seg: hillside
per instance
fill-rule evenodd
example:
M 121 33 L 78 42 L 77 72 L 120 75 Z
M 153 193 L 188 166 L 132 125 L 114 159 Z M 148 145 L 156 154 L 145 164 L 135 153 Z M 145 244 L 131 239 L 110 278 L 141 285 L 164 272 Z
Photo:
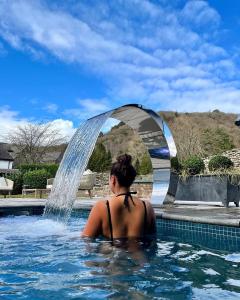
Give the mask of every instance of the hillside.
M 237 116 L 236 114 L 224 113 L 216 110 L 212 112 L 196 113 L 161 112 L 160 114 L 168 124 L 172 132 L 178 151 L 178 155 L 180 159 L 184 159 L 190 155 L 195 154 L 203 156 L 203 157 L 235 148 L 240 148 L 240 128 L 233 124 Z M 122 153 L 128 152 L 135 158 L 141 158 L 146 150 L 145 146 L 141 142 L 140 138 L 135 134 L 133 130 L 121 122 L 119 125 L 112 128 L 111 131 L 104 135 L 102 135 L 98 138 L 98 142 L 102 142 L 108 150 L 110 150 L 113 158 Z
M 160 112 L 160 114 L 168 124 L 171 130 L 177 147 L 179 160 L 183 160 L 191 155 L 196 154 L 205 157 L 233 149 L 234 148 L 240 148 L 240 128 L 233 124 L 237 116 L 236 114 L 224 113 L 217 110 L 212 112 L 196 113 Z M 135 163 L 137 157 L 141 161 L 147 152 L 146 149 L 138 135 L 130 128 L 128 126 L 121 122 L 104 135 L 101 133 L 98 139 L 98 143 L 103 143 L 107 151 L 110 150 L 113 161 L 119 155 L 123 153 L 128 153 L 132 155 Z M 59 163 L 62 158 L 63 154 L 67 145 L 65 144 L 54 147 L 49 151 L 42 162 L 55 162 Z M 15 161 L 15 165 L 17 165 L 17 158 Z M 14 152 L 13 157 L 15 158 Z
M 140 160 L 146 152 L 147 150 L 145 146 L 142 142 L 140 138 L 131 128 L 126 125 L 121 123 L 119 127 L 119 125 L 112 128 L 110 132 L 98 138 L 98 142 L 99 142 L 103 143 L 107 150 L 110 150 L 113 160 L 119 155 L 124 153 L 128 153 L 130 154 L 135 158 L 137 158 L 137 156 Z

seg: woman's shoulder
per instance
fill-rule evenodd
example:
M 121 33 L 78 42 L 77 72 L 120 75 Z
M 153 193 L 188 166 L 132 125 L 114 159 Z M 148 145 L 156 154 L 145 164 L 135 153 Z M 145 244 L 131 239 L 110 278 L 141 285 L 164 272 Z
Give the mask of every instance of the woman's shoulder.
M 149 200 L 145 199 L 138 198 L 139 200 L 145 203 L 147 207 L 151 208 L 152 206 L 151 202 Z
M 141 200 L 145 202 L 147 210 L 151 215 L 154 215 L 154 210 L 152 204 L 149 200 Z
M 106 206 L 106 204 L 108 200 L 106 199 L 101 199 L 99 200 L 98 200 L 94 203 L 93 208 L 100 209 Z

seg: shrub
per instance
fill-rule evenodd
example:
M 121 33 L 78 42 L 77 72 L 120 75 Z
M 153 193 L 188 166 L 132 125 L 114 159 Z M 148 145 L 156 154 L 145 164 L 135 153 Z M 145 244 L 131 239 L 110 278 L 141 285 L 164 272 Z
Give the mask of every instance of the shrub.
M 44 170 L 45 169 L 50 175 L 50 177 L 55 177 L 56 174 L 59 166 L 59 164 L 45 164 Z
M 172 170 L 178 173 L 179 173 L 182 167 L 179 161 L 177 156 L 173 157 L 171 157 L 171 166 Z
M 211 129 L 207 129 L 203 131 L 201 138 L 203 146 L 204 153 L 207 155 L 217 155 L 224 152 L 225 151 L 230 150 L 235 147 L 234 146 L 231 136 L 227 133 L 225 129 L 221 128 L 213 128 Z
M 59 166 L 58 164 L 52 164 L 40 163 L 38 164 L 24 164 L 20 165 L 19 170 L 24 174 L 30 171 L 39 170 L 46 170 L 50 175 L 50 177 L 55 177 L 57 171 Z
M 7 178 L 13 181 L 14 183 L 12 194 L 15 195 L 20 194 L 22 193 L 23 179 L 23 174 L 20 172 L 16 173 L 15 173 L 7 175 L 6 178 Z
M 220 155 L 217 155 L 213 157 L 209 160 L 208 167 L 210 171 L 221 170 L 229 169 L 229 168 L 233 167 L 233 162 L 228 157 Z
M 142 160 L 139 167 L 139 174 L 144 175 L 148 175 L 146 174 L 152 173 L 153 169 L 152 171 L 152 165 L 151 160 L 149 154 L 145 153 L 143 156 Z
M 23 176 L 23 182 L 25 186 L 26 184 L 28 188 L 46 188 L 47 180 L 47 179 L 51 177 L 51 173 L 50 175 L 45 169 L 41 169 L 39 170 L 35 170 L 26 172 Z
M 203 172 L 205 167 L 203 159 L 197 156 L 192 156 L 185 160 L 183 164 L 183 168 L 187 173 L 191 175 L 195 175 L 200 173 Z

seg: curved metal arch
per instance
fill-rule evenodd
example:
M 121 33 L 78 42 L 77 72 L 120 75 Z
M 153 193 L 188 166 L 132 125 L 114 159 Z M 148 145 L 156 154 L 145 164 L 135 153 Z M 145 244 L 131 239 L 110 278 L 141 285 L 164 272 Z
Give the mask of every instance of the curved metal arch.
M 147 148 L 149 153 L 153 169 L 153 188 L 151 200 L 154 205 L 160 205 L 168 198 L 169 194 L 170 178 L 170 151 L 165 132 L 167 127 L 166 123 L 162 119 L 157 113 L 138 104 L 128 104 L 96 116 L 85 121 L 78 129 L 70 141 L 64 155 L 54 180 L 51 192 L 46 203 L 44 215 L 54 217 L 52 218 L 66 222 L 70 216 L 82 175 L 86 167 L 95 145 L 101 129 L 107 119 L 111 117 L 120 120 L 132 128 L 140 137 Z M 168 136 L 174 144 L 170 131 L 168 131 Z M 174 183 L 172 186 L 176 186 Z
M 151 201 L 154 205 L 160 205 L 167 199 L 171 193 L 168 193 L 170 182 L 170 171 L 171 167 L 170 158 L 170 151 L 165 132 L 166 124 L 159 114 L 156 113 L 152 110 L 137 104 L 130 104 L 122 106 L 111 111 L 110 117 L 120 120 L 133 129 L 140 137 L 147 149 L 151 160 L 153 171 L 153 187 Z M 169 129 L 168 132 L 168 139 L 172 141 L 171 147 L 175 147 L 174 141 Z

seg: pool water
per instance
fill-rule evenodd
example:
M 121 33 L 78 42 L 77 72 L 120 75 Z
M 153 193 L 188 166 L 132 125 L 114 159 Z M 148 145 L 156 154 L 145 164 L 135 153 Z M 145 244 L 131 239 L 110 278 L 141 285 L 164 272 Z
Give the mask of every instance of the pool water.
M 190 243 L 180 238 L 163 236 L 159 235 L 157 241 L 146 246 L 140 241 L 133 241 L 126 244 L 117 243 L 115 247 L 103 239 L 92 240 L 80 238 L 80 233 L 87 219 L 72 217 L 67 226 L 38 216 L 1 217 L 0 222 L 0 299 L 89 299 L 102 299 L 106 298 L 121 299 L 217 299 L 240 299 L 240 252 L 228 252 L 218 249 L 213 249 Z

